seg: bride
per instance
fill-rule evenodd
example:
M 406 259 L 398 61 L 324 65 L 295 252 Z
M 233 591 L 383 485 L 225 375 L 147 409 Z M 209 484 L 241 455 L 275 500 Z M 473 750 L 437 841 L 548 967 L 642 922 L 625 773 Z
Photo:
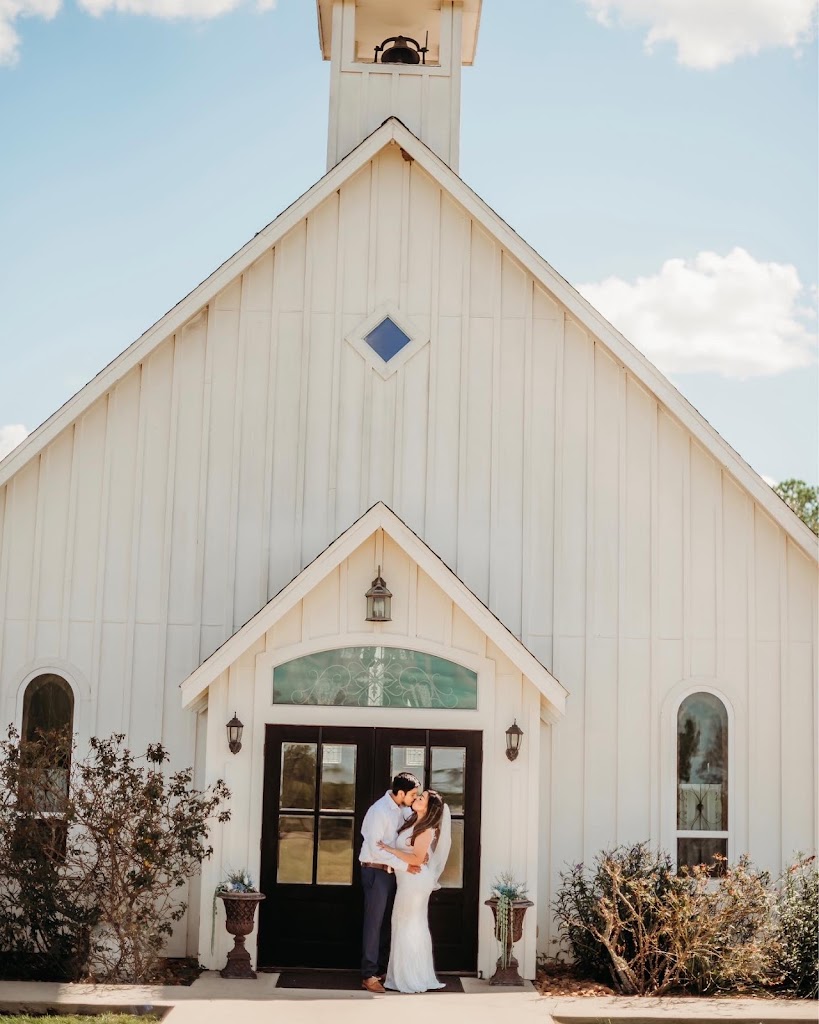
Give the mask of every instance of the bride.
M 379 842 L 379 847 L 411 865 L 418 865 L 423 869 L 417 874 L 402 872 L 396 873 L 397 889 L 392 918 L 392 946 L 385 983 L 385 988 L 407 993 L 416 993 L 445 988 L 435 975 L 431 937 L 428 922 L 428 903 L 431 892 L 440 887 L 438 881 L 445 866 L 451 844 L 451 819 L 449 809 L 435 790 L 422 792 L 412 805 L 412 814 L 400 828 L 395 848 Z

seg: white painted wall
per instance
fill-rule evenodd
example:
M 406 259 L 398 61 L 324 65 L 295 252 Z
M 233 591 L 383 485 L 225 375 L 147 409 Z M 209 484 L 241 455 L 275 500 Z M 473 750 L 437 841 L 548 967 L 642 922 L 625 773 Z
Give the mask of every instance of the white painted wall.
M 64 671 L 78 690 L 81 736 L 124 729 L 135 748 L 161 737 L 173 747 L 178 764 L 193 762 L 196 717 L 180 708 L 178 684 L 364 510 L 381 498 L 415 530 L 570 690 L 569 710 L 541 755 L 551 789 L 542 799 L 543 832 L 549 839 L 540 904 L 541 944 L 545 946 L 548 905 L 560 867 L 617 840 L 661 839 L 675 795 L 669 767 L 670 709 L 690 681 L 708 681 L 730 699 L 736 724 L 732 847 L 776 872 L 795 850 L 816 848 L 816 567 L 754 501 L 643 387 L 428 176 L 392 145 L 354 177 L 0 488 L 0 689 L 7 719 L 19 722 L 21 685 L 36 669 Z M 377 306 L 393 304 L 430 340 L 395 374 L 383 380 L 345 339 Z M 222 712 L 209 715 L 209 728 L 222 730 Z

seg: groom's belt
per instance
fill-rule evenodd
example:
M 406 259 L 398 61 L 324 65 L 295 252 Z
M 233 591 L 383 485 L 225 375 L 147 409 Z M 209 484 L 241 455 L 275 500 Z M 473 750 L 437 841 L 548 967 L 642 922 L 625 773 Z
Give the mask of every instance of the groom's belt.
M 394 867 L 385 864 L 372 862 L 361 862 L 361 866 L 383 871 L 389 874 L 394 874 Z

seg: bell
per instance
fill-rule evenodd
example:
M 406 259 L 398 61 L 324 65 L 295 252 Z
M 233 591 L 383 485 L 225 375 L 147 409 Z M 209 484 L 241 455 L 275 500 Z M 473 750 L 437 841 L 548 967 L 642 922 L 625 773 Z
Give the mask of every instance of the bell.
M 376 47 L 376 60 L 378 60 L 378 54 L 381 53 L 380 63 L 391 64 L 417 65 L 421 63 L 421 56 L 426 53 L 426 47 L 422 48 L 416 41 L 400 35 L 385 40 L 380 46 Z M 385 49 L 386 43 L 393 43 L 389 48 Z

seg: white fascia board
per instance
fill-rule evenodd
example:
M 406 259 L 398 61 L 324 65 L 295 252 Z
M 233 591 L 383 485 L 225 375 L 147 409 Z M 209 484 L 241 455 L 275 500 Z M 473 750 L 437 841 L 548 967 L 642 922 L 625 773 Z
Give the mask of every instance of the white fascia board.
M 6 482 L 94 403 L 108 392 L 129 372 L 145 360 L 151 352 L 191 320 L 225 288 L 268 250 L 274 246 L 294 227 L 383 149 L 393 138 L 394 128 L 390 122 L 385 122 L 310 189 L 277 217 L 134 342 L 13 450 L 0 464 L 0 487 Z
M 395 141 L 491 235 L 537 280 L 563 305 L 566 311 L 603 344 L 634 378 L 642 383 L 718 463 L 722 465 L 768 514 L 814 562 L 819 563 L 819 539 L 761 477 L 725 440 L 656 367 L 600 314 L 574 287 L 562 277 L 452 170 L 400 122 L 395 121 Z
M 190 708 L 200 699 L 211 683 L 255 643 L 331 572 L 355 551 L 378 529 L 383 529 L 404 551 L 485 634 L 535 686 L 549 705 L 552 720 L 560 719 L 565 711 L 568 692 L 488 608 L 478 599 L 443 561 L 400 519 L 383 502 L 379 502 L 355 522 L 181 684 L 182 705 Z

